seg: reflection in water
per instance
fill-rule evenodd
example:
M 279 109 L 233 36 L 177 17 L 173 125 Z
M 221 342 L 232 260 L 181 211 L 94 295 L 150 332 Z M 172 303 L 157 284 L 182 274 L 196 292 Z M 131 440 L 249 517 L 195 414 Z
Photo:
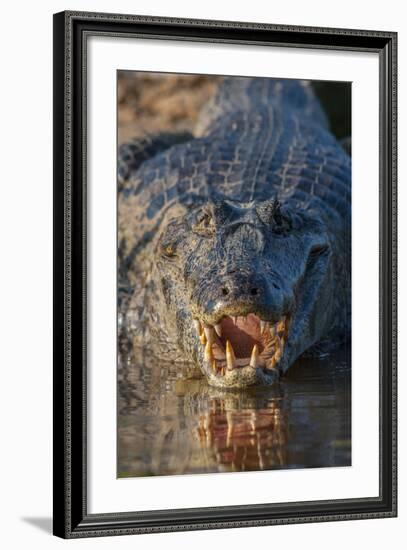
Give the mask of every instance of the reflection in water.
M 222 396 L 211 399 L 209 407 L 211 409 L 200 416 L 198 426 L 195 430 L 202 450 L 202 456 L 207 457 L 205 463 L 218 465 L 215 471 L 237 471 L 270 469 L 274 467 L 283 466 L 286 462 L 284 449 L 285 450 L 287 439 L 285 432 L 287 425 L 281 418 L 282 411 L 275 400 L 271 400 L 261 408 L 257 408 L 256 400 L 248 400 L 243 405 L 231 396 Z
M 347 353 L 337 354 L 326 359 L 300 359 L 276 386 L 239 392 L 210 388 L 196 369 L 155 362 L 152 358 L 136 359 L 129 346 L 122 342 L 119 358 L 118 433 L 118 476 L 141 476 L 315 467 L 351 465 L 351 420 L 350 361 Z

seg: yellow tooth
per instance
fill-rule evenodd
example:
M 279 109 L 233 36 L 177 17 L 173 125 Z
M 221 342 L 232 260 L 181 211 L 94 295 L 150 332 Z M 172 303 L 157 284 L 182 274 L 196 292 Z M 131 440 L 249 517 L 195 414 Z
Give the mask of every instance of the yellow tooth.
M 193 321 L 196 331 L 198 335 L 199 337 L 201 333 L 201 324 L 199 320 L 195 319 Z
M 266 322 L 262 320 L 260 320 L 260 330 L 261 334 L 263 334 L 267 326 L 267 322 Z
M 220 371 L 220 373 L 223 377 L 225 374 L 225 369 L 223 366 Z
M 280 334 L 280 332 L 284 332 L 285 328 L 285 316 L 283 316 L 281 320 L 278 322 L 277 326 L 277 330 Z
M 215 325 L 214 324 L 214 328 L 218 336 L 221 337 L 222 333 L 221 325 L 220 323 Z
M 214 341 L 214 331 L 212 327 L 204 327 L 205 337 L 206 335 L 206 340 L 212 344 Z
M 209 341 L 206 343 L 204 355 L 206 361 L 212 363 L 212 362 L 214 359 L 212 351 L 212 346 L 210 342 Z
M 250 367 L 251 367 L 255 369 L 257 367 L 259 355 L 259 352 L 257 344 L 255 344 L 252 350 L 252 352 L 250 362 Z
M 268 368 L 274 369 L 276 365 L 277 361 L 274 355 L 271 360 L 271 363 L 269 367 Z
M 277 334 L 276 339 L 276 350 L 274 356 L 278 362 L 281 358 L 283 346 L 283 343 L 279 336 Z
M 274 338 L 276 334 L 276 330 L 275 325 L 271 325 L 270 329 L 270 333 L 273 338 Z
M 236 366 L 236 360 L 233 348 L 229 340 L 227 340 L 226 345 L 226 355 L 227 369 L 229 370 L 233 370 Z
M 212 365 L 212 370 L 215 374 L 217 369 L 216 366 L 216 362 L 217 361 L 213 360 Z
M 200 340 L 202 345 L 205 345 L 206 343 L 206 339 L 205 332 L 203 331 L 200 336 Z

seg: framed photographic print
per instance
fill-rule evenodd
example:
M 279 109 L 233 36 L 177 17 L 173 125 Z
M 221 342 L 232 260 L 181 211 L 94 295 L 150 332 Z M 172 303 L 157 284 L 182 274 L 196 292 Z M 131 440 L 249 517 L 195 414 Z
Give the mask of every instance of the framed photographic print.
M 396 364 L 396 33 L 76 12 L 65 12 L 54 15 L 54 534 L 65 538 L 386 517 L 397 514 Z

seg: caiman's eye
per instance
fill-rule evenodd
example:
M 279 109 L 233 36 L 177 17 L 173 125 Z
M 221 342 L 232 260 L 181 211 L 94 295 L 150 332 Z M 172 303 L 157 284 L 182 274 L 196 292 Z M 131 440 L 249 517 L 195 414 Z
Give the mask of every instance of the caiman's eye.
M 161 251 L 163 255 L 164 256 L 168 258 L 174 258 L 176 255 L 176 248 L 174 243 L 163 243 L 161 246 Z
M 182 247 L 182 238 L 187 227 L 183 220 L 178 218 L 176 218 L 169 221 L 159 239 L 156 250 L 156 253 L 167 259 L 172 259 L 178 256 Z

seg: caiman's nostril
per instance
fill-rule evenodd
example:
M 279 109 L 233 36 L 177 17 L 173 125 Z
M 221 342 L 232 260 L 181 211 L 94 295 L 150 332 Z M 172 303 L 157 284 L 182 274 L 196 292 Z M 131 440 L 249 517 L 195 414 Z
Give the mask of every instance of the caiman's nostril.
M 227 295 L 229 294 L 229 290 L 225 287 L 223 287 L 222 290 L 222 294 L 226 296 Z
M 250 292 L 253 296 L 258 294 L 258 289 L 256 288 L 251 288 Z

